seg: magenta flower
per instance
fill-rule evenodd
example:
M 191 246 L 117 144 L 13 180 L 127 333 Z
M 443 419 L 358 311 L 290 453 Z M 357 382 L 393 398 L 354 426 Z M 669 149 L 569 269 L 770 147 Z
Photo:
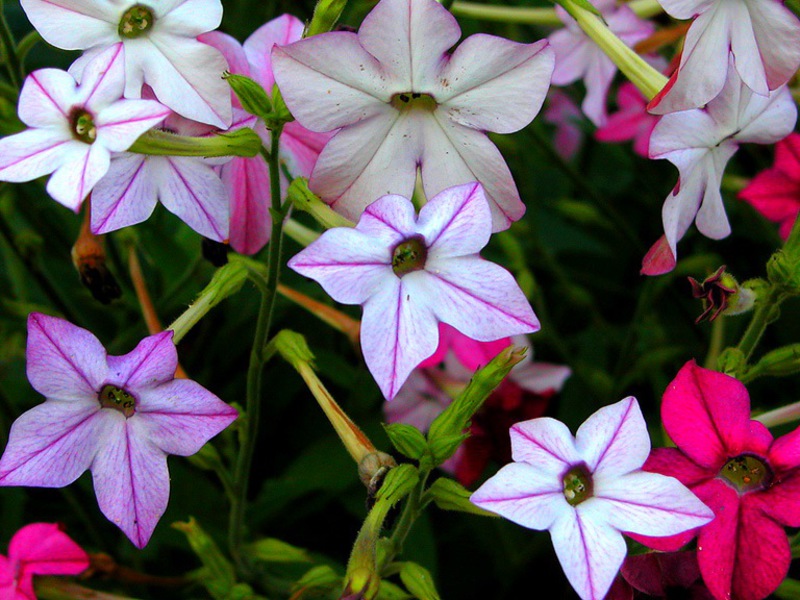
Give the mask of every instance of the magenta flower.
M 221 176 L 228 191 L 230 204 L 230 244 L 236 251 L 246 254 L 256 254 L 269 240 L 271 229 L 271 217 L 269 211 L 271 204 L 269 171 L 262 156 L 252 158 L 236 157 L 222 167 Z M 221 51 L 229 63 L 231 72 L 251 77 L 270 94 L 274 85 L 270 53 L 273 45 L 285 45 L 301 39 L 305 24 L 292 15 L 282 15 L 261 26 L 241 45 L 232 37 L 220 32 L 204 33 L 199 39 Z M 311 132 L 294 120 L 285 125 L 280 140 L 280 159 L 293 176 L 309 177 L 320 153 L 331 135 Z M 245 127 L 253 128 L 261 137 L 266 148 L 271 147 L 270 135 L 261 120 L 241 110 L 238 100 L 234 97 L 234 121 L 229 131 Z M 281 172 L 282 188 L 289 184 Z
M 800 212 L 800 134 L 793 133 L 776 144 L 774 166 L 761 172 L 739 193 L 738 197 L 750 203 L 766 218 L 780 224 L 780 235 L 785 240 L 788 236 Z
M 720 94 L 726 81 L 736 72 L 743 83 L 756 94 L 763 96 L 785 84 L 796 72 L 800 66 L 800 20 L 778 0 L 658 0 L 666 11 L 676 19 L 695 19 L 686 35 L 679 67 L 665 87 L 649 106 L 654 114 L 664 114 L 703 106 Z
M 121 46 L 116 46 L 100 54 L 87 65 L 80 86 L 68 73 L 55 69 L 41 69 L 28 76 L 22 89 L 19 101 L 19 117 L 31 129 L 0 139 L 0 180 L 14 182 L 29 181 L 53 172 L 46 190 L 55 200 L 77 212 L 85 198 L 109 168 L 111 153 L 127 150 L 140 135 L 163 120 L 169 113 L 168 109 L 153 100 L 121 100 L 125 83 L 123 50 Z
M 92 196 L 91 211 L 91 228 L 94 233 L 101 234 L 143 222 L 150 217 L 159 201 L 169 210 L 202 236 L 220 242 L 228 238 L 229 213 L 227 192 L 216 169 L 217 164 L 228 159 L 193 157 L 143 155 L 134 153 L 121 153 L 112 158 L 108 172 L 96 185 Z M 159 129 L 182 135 L 205 135 L 212 130 L 211 126 L 201 124 L 171 113 Z
M 32 24 L 47 42 L 59 48 L 86 51 L 69 69 L 80 82 L 86 64 L 98 54 L 113 46 L 120 50 L 124 45 L 125 98 L 141 98 L 143 83 L 151 86 L 160 102 L 185 117 L 224 128 L 231 123 L 231 105 L 228 84 L 220 78 L 228 64 L 218 51 L 196 40 L 197 36 L 219 26 L 222 16 L 221 0 L 150 0 L 144 4 L 133 0 L 21 0 L 21 4 Z
M 698 561 L 703 578 L 713 596 L 719 600 L 761 600 L 775 590 L 787 574 L 791 557 L 788 539 L 784 527 L 800 527 L 800 474 L 799 429 L 775 440 L 763 424 L 750 419 L 750 402 L 746 388 L 738 380 L 723 374 L 701 368 L 693 360 L 684 366 L 667 388 L 662 401 L 662 420 L 666 431 L 678 448 L 654 449 L 644 468 L 648 471 L 673 476 L 686 485 L 715 512 L 716 518 L 698 531 Z M 660 549 L 671 550 L 681 546 L 697 532 L 687 535 L 664 540 L 646 540 L 647 544 Z
M 597 127 L 603 126 L 607 120 L 606 99 L 617 68 L 610 58 L 585 34 L 572 17 L 561 8 L 557 6 L 557 13 L 566 26 L 548 37 L 556 56 L 555 68 L 552 79 L 552 85 L 565 86 L 583 78 L 587 92 L 582 105 L 583 112 Z M 655 25 L 638 17 L 627 5 L 617 5 L 616 0 L 595 0 L 591 3 L 601 12 L 610 30 L 626 44 L 631 47 L 650 36 L 655 31 Z
M 451 351 L 460 363 L 468 370 L 474 371 L 486 365 L 503 349 L 511 344 L 510 337 L 488 342 L 480 342 L 467 337 L 456 329 L 444 323 L 439 323 L 439 345 L 433 354 L 419 364 L 417 368 L 425 368 L 435 366 L 442 362 Z
M 44 403 L 24 413 L 12 426 L 7 446 L 0 461 L 0 486 L 63 487 L 73 482 L 87 469 L 91 470 L 100 510 L 140 548 L 146 545 L 168 502 L 169 493 L 168 454 L 187 456 L 195 453 L 211 438 L 228 426 L 237 417 L 237 411 L 192 380 L 174 379 L 177 356 L 170 331 L 147 337 L 130 353 L 122 356 L 109 356 L 94 335 L 63 320 L 33 312 L 28 319 L 27 372 L 31 386 L 47 398 Z
M 618 111 L 608 116 L 607 123 L 595 131 L 595 138 L 602 142 L 621 142 L 633 140 L 633 149 L 635 153 L 649 159 L 649 147 L 651 134 L 659 119 L 647 112 L 647 101 L 644 97 L 632 83 L 626 82 L 620 86 L 617 96 Z
M 25 526 L 15 533 L 9 544 L 8 557 L 0 556 L 0 597 L 4 600 L 36 600 L 33 585 L 33 575 L 78 575 L 89 567 L 89 558 L 86 552 L 65 534 L 57 524 L 43 523 L 34 523 Z
M 635 398 L 629 397 L 619 402 L 600 409 L 582 424 L 574 439 L 564 423 L 545 417 L 516 424 L 510 429 L 513 463 L 504 467 L 477 490 L 470 499 L 473 503 L 529 528 L 549 531 L 558 558 L 570 583 L 583 600 L 600 600 L 604 598 L 622 564 L 627 552 L 622 532 L 631 532 L 649 535 L 671 535 L 706 524 L 714 514 L 686 488 L 673 478 L 644 472 L 640 469 L 650 450 L 650 441 L 645 422 Z
M 356 228 L 337 228 L 326 231 L 317 241 L 288 261 L 292 269 L 319 282 L 333 299 L 346 304 L 361 304 L 364 310 L 360 335 L 365 361 L 386 399 L 393 398 L 412 370 L 435 351 L 439 343 L 438 323 L 445 322 L 477 341 L 490 341 L 516 334 L 539 330 L 539 322 L 510 272 L 479 257 L 478 253 L 488 242 L 491 232 L 491 215 L 482 187 L 476 182 L 446 189 L 428 202 L 416 217 L 412 203 L 404 197 L 392 195 L 380 198 L 365 210 Z
M 583 143 L 584 133 L 580 123 L 584 120 L 583 113 L 566 93 L 553 89 L 548 95 L 547 107 L 543 114 L 544 120 L 555 125 L 556 129 L 553 145 L 556 152 L 564 159 L 572 159 L 578 152 Z
M 388 193 L 411 197 L 419 168 L 426 196 L 431 197 L 451 186 L 478 180 L 484 186 L 493 217 L 493 231 L 501 231 L 520 218 L 525 210 L 505 160 L 485 132 L 512 133 L 528 125 L 542 106 L 553 68 L 553 55 L 545 41 L 525 45 L 481 33 L 468 38 L 451 54 L 447 53 L 459 40 L 461 31 L 453 15 L 436 0 L 381 0 L 363 21 L 358 33 L 328 32 L 273 50 L 274 75 L 288 106 L 301 125 L 313 131 L 325 132 L 341 128 L 324 148 L 310 178 L 310 188 L 348 218 L 355 220 L 372 200 Z

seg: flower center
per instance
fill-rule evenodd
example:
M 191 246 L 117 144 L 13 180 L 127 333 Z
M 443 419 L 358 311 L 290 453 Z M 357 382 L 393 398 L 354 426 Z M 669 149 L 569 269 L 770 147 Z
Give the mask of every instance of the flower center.
M 395 274 L 400 277 L 412 272 L 424 269 L 427 257 L 427 249 L 423 236 L 414 236 L 398 244 L 394 249 L 392 255 L 392 268 Z
M 154 21 L 154 17 L 152 9 L 142 4 L 136 4 L 127 10 L 123 15 L 119 23 L 118 30 L 119 35 L 124 38 L 131 39 L 137 38 L 143 36 L 152 28 Z
M 433 96 L 424 93 L 408 92 L 394 94 L 389 103 L 397 110 L 403 112 L 414 109 L 418 109 L 432 112 L 436 109 L 438 105 Z
M 96 140 L 97 132 L 93 119 L 93 115 L 84 109 L 75 107 L 70 116 L 70 121 L 73 134 L 76 139 L 88 144 L 92 144 Z
M 114 409 L 120 411 L 127 419 L 135 413 L 136 401 L 135 397 L 122 388 L 107 384 L 102 389 L 99 395 L 99 401 L 102 407 Z
M 723 467 L 719 474 L 724 479 L 731 483 L 735 488 L 741 492 L 748 492 L 753 490 L 766 488 L 770 485 L 773 475 L 771 468 L 761 459 L 751 455 L 743 454 L 728 461 Z
M 584 464 L 580 464 L 572 467 L 563 477 L 564 494 L 567 501 L 571 506 L 576 506 L 593 496 L 593 483 L 591 475 Z

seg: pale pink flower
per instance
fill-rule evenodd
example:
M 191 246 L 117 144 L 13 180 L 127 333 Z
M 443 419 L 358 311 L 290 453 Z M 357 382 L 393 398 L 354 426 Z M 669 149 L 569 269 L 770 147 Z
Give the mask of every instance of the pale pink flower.
M 600 409 L 582 424 L 574 439 L 564 423 L 545 417 L 515 424 L 510 431 L 514 463 L 507 465 L 480 487 L 470 498 L 473 503 L 531 529 L 549 530 L 556 554 L 569 581 L 582 600 L 600 600 L 605 597 L 627 554 L 623 531 L 658 536 L 672 535 L 709 523 L 714 514 L 676 479 L 640 470 L 651 450 L 647 427 L 635 398 L 629 397 L 619 402 Z
M 8 557 L 0 556 L 0 600 L 36 600 L 33 584 L 33 575 L 78 575 L 89 567 L 89 558 L 86 552 L 64 533 L 57 524 L 45 523 L 33 523 L 23 527 L 15 533 L 9 544 Z
M 485 132 L 512 133 L 528 125 L 542 106 L 553 67 L 553 55 L 545 41 L 525 45 L 484 34 L 469 36 L 452 54 L 448 53 L 462 35 L 456 19 L 436 0 L 381 0 L 363 21 L 358 33 L 329 32 L 272 50 L 275 77 L 288 106 L 301 125 L 315 132 L 339 130 L 321 152 L 310 180 L 310 188 L 341 213 L 355 221 L 373 199 L 389 193 L 411 198 L 419 168 L 426 197 L 431 197 L 451 186 L 479 180 L 491 205 L 494 232 L 502 230 L 521 217 L 525 210 L 505 160 Z
M 658 0 L 666 11 L 677 19 L 695 19 L 687 33 L 679 66 L 664 89 L 650 104 L 650 111 L 658 115 L 703 106 L 719 95 L 734 70 L 742 83 L 755 93 L 764 96 L 786 83 L 800 67 L 800 20 L 779 0 Z
M 555 68 L 552 79 L 552 84 L 562 86 L 583 79 L 586 89 L 586 95 L 582 104 L 583 113 L 598 127 L 604 125 L 607 119 L 606 99 L 617 68 L 610 58 L 587 36 L 571 16 L 562 7 L 557 7 L 557 13 L 565 24 L 564 28 L 555 32 L 548 37 L 556 56 Z M 656 28 L 651 22 L 641 19 L 628 7 L 624 5 L 617 6 L 616 0 L 595 0 L 591 3 L 601 12 L 610 30 L 626 44 L 631 47 L 650 36 Z
M 122 356 L 109 356 L 97 338 L 89 332 L 60 319 L 33 312 L 28 320 L 27 373 L 31 386 L 47 398 L 44 403 L 31 409 L 18 418 L 11 427 L 8 444 L 0 460 L 0 486 L 62 487 L 70 484 L 89 468 L 92 472 L 94 486 L 101 511 L 126 534 L 137 547 L 144 547 L 167 506 L 170 489 L 167 454 L 192 455 L 236 418 L 238 412 L 194 381 L 174 378 L 178 362 L 171 331 L 147 337 L 131 352 Z
M 584 131 L 580 124 L 584 119 L 583 113 L 567 94 L 553 88 L 548 95 L 547 107 L 543 113 L 544 120 L 555 125 L 556 129 L 553 145 L 556 152 L 565 159 L 572 159 L 578 152 L 583 142 Z
M 140 135 L 163 120 L 169 113 L 168 109 L 153 100 L 120 100 L 125 83 L 123 47 L 115 46 L 100 54 L 88 64 L 80 85 L 66 72 L 55 69 L 40 69 L 27 77 L 19 98 L 19 118 L 31 128 L 0 140 L 0 180 L 14 182 L 29 181 L 53 172 L 46 191 L 58 202 L 77 212 L 85 198 L 109 168 L 111 153 L 127 150 Z
M 539 330 L 539 322 L 510 272 L 479 257 L 479 251 L 488 243 L 491 232 L 491 215 L 482 187 L 476 182 L 446 189 L 430 200 L 416 217 L 411 200 L 395 195 L 384 196 L 370 205 L 364 212 L 356 228 L 337 228 L 326 231 L 320 238 L 289 261 L 292 269 L 319 282 L 333 299 L 346 304 L 362 304 L 364 310 L 361 328 L 361 344 L 366 363 L 386 398 L 393 398 L 413 369 L 436 350 L 439 340 L 438 323 L 446 322 L 474 340 L 487 341 Z
M 228 64 L 218 51 L 197 41 L 197 35 L 219 27 L 222 16 L 221 0 L 150 0 L 144 4 L 133 0 L 21 0 L 21 4 L 32 24 L 47 42 L 59 48 L 85 51 L 69 70 L 80 82 L 85 65 L 99 53 L 119 44 L 125 47 L 125 98 L 140 98 L 144 83 L 152 87 L 159 101 L 185 117 L 224 128 L 231 123 L 231 105 L 228 84 L 220 78 Z
M 228 191 L 230 204 L 230 244 L 236 251 L 246 254 L 255 254 L 268 242 L 271 231 L 271 202 L 269 170 L 262 156 L 252 158 L 236 157 L 222 167 L 221 176 Z M 251 77 L 271 95 L 274 84 L 270 53 L 274 45 L 284 45 L 300 40 L 305 26 L 299 19 L 290 15 L 282 15 L 261 26 L 241 46 L 234 38 L 220 32 L 212 32 L 199 36 L 200 40 L 220 50 L 229 62 L 231 72 Z M 284 125 L 280 140 L 280 160 L 294 177 L 309 177 L 319 155 L 331 135 L 311 132 L 294 120 Z M 261 120 L 241 109 L 238 100 L 234 97 L 234 119 L 229 132 L 247 126 L 257 131 L 266 149 L 271 147 L 270 135 Z M 285 175 L 280 172 L 282 190 L 289 186 Z

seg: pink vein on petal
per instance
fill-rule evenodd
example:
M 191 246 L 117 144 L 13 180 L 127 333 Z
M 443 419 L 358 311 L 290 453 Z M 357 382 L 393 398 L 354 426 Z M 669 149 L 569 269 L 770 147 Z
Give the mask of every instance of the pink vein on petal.
M 167 161 L 169 165 L 175 172 L 180 180 L 186 187 L 190 194 L 195 200 L 197 205 L 205 216 L 207 220 L 211 225 L 216 234 L 221 238 L 225 238 L 219 230 L 215 221 L 211 217 L 198 197 L 181 172 L 174 165 L 171 158 L 167 156 Z
M 56 3 L 49 0 L 41 0 L 44 4 L 49 4 L 63 10 L 84 16 L 92 18 L 96 18 L 111 24 L 116 25 L 114 22 L 99 18 L 89 14 L 78 11 Z
M 11 163 L 0 168 L 0 172 L 8 168 L 16 165 L 23 161 L 27 160 L 42 153 L 53 149 L 65 143 L 72 141 L 71 139 L 67 139 L 58 142 L 48 147 L 37 151 L 29 155 L 22 157 L 15 161 Z
M 32 316 L 31 318 L 36 321 L 37 326 L 43 335 L 50 341 L 53 346 L 64 359 L 68 363 L 69 363 L 78 375 L 82 378 L 89 388 L 94 390 L 93 384 L 88 380 L 83 372 L 70 357 L 65 354 L 60 347 L 53 339 L 46 330 L 39 322 L 38 316 Z
M 471 190 L 466 194 L 464 196 L 462 204 L 454 211 L 450 218 L 444 226 L 440 228 L 438 235 L 432 240 L 426 243 L 429 248 L 435 245 L 441 235 L 447 230 L 463 209 L 465 205 L 469 202 L 476 190 L 480 184 L 476 181 Z
M 533 444 L 554 458 L 563 463 L 569 465 L 570 463 L 560 456 L 556 454 L 548 448 L 539 443 L 537 440 L 527 434 L 524 430 L 514 427 L 512 427 L 513 431 Z
M 111 210 L 103 221 L 98 225 L 97 230 L 103 229 L 108 221 L 115 215 L 123 201 L 122 199 L 128 192 L 144 167 L 147 159 L 145 158 L 138 167 L 120 196 L 120 199 L 116 202 Z
M 364 266 L 386 266 L 390 264 L 389 262 L 341 262 L 319 263 L 311 263 L 293 262 L 292 267 L 308 267 L 313 268 L 326 267 L 349 266 L 355 267 Z
M 613 444 L 617 437 L 624 423 L 634 404 L 634 402 L 629 402 L 628 406 L 624 414 L 620 420 L 617 427 L 608 443 L 603 451 L 596 461 L 595 468 L 596 468 L 601 464 L 605 456 L 610 448 Z
M 587 573 L 587 577 L 593 600 L 594 598 L 594 584 L 592 580 L 592 572 L 589 557 L 590 553 L 585 541 L 585 537 L 579 512 L 576 509 L 575 516 L 577 525 L 580 535 L 581 544 L 584 550 L 584 561 L 586 565 Z
M 106 70 L 101 73 L 97 81 L 84 102 L 85 105 L 87 105 L 91 102 L 93 94 L 94 94 L 103 82 L 111 69 L 111 66 L 117 58 L 119 54 L 123 50 L 123 46 L 122 42 L 117 42 L 118 46 L 116 51 L 114 55 L 109 62 Z
M 68 119 L 68 115 L 65 113 L 63 111 L 56 101 L 39 81 L 36 76 L 36 71 L 29 76 L 29 77 L 39 88 L 45 97 L 47 97 L 62 116 Z
M 136 487 L 134 480 L 131 452 L 130 433 L 126 422 L 125 427 L 127 460 L 128 464 L 131 489 L 131 494 L 133 503 L 134 517 L 134 522 L 136 526 L 137 534 L 137 546 L 141 548 L 142 542 L 138 506 Z

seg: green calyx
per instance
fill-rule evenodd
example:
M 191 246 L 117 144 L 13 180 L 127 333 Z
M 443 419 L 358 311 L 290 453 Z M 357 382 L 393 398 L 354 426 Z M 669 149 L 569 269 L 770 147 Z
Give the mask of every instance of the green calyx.
M 395 274 L 400 277 L 412 272 L 424 269 L 427 257 L 427 249 L 424 238 L 420 236 L 416 236 L 403 241 L 394 248 L 392 255 L 392 268 Z
M 394 94 L 391 99 L 390 104 L 399 111 L 404 112 L 414 109 L 423 110 L 432 112 L 436 109 L 438 105 L 435 99 L 429 94 L 413 92 L 405 92 Z
M 593 481 L 590 473 L 585 465 L 581 464 L 573 467 L 563 476 L 563 488 L 565 497 L 568 503 L 572 506 L 576 506 L 593 496 Z
M 91 145 L 96 140 L 97 132 L 92 115 L 87 111 L 83 109 L 76 109 L 70 116 L 71 129 L 74 137 L 80 141 Z
M 127 10 L 123 15 L 119 23 L 118 32 L 121 37 L 128 39 L 134 39 L 142 36 L 148 33 L 152 27 L 154 22 L 154 17 L 153 10 L 146 5 L 136 4 Z
M 99 395 L 99 402 L 103 408 L 110 408 L 119 411 L 127 418 L 131 417 L 135 413 L 136 403 L 136 398 L 124 389 L 107 383 L 102 389 Z
M 720 471 L 719 476 L 727 481 L 740 492 L 748 492 L 754 490 L 767 488 L 770 484 L 773 476 L 772 471 L 768 465 L 760 458 L 750 455 L 740 455 L 728 461 Z

